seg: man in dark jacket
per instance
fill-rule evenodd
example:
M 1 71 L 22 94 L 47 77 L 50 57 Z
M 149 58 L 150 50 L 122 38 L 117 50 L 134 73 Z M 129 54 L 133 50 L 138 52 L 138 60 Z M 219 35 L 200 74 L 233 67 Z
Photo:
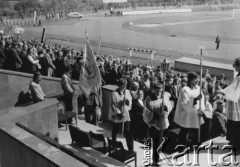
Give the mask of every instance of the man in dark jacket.
M 209 134 L 211 134 L 211 138 L 214 138 L 220 136 L 225 136 L 227 131 L 226 124 L 227 120 L 226 116 L 223 112 L 223 111 L 225 107 L 225 103 L 222 101 L 218 101 L 217 104 L 217 109 L 213 112 L 212 123 L 211 133 Z
M 2 41 L 0 41 L 0 69 L 4 68 L 3 67 L 3 65 L 5 61 L 6 57 L 4 51 L 4 42 Z
M 77 57 L 76 61 L 73 65 L 72 78 L 73 80 L 77 80 L 78 82 L 80 74 L 80 73 L 83 63 L 83 57 Z
M 113 66 L 113 68 L 110 72 L 110 77 L 111 81 L 110 79 L 110 84 L 114 85 L 118 85 L 118 82 L 120 78 L 119 76 L 118 65 L 115 63 Z
M 7 70 L 20 71 L 20 70 L 22 64 L 22 62 L 19 56 L 16 51 L 16 48 L 17 46 L 14 42 L 11 46 L 11 43 L 6 43 L 6 47 L 5 52 L 6 58 L 5 62 L 3 66 L 3 68 Z

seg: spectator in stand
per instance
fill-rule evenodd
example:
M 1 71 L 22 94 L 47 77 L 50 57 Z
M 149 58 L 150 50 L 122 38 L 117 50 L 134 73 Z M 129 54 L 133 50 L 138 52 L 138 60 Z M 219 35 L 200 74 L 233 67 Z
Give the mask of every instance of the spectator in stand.
M 217 109 L 214 110 L 212 120 L 212 126 L 210 136 L 211 134 L 211 138 L 214 138 L 220 136 L 225 136 L 227 132 L 226 126 L 227 122 L 227 119 L 225 113 L 223 112 L 225 107 L 225 103 L 222 101 L 217 101 Z
M 185 87 L 186 85 L 187 87 L 188 79 L 187 77 L 183 77 L 181 80 L 180 91 L 181 89 L 181 88 Z
M 99 66 L 98 67 L 101 75 L 102 81 L 102 86 L 105 85 L 106 85 L 106 78 L 107 80 L 106 76 L 106 72 L 104 68 L 104 62 L 100 62 Z
M 142 78 L 142 81 L 138 84 L 140 85 L 139 88 L 143 90 L 145 95 L 147 96 L 150 92 L 151 91 L 150 86 L 149 74 L 147 71 Z
M 27 56 L 27 52 L 28 46 L 25 44 L 23 44 L 22 49 L 20 55 L 19 55 L 22 61 L 22 66 L 21 70 L 22 72 L 26 72 L 26 66 Z
M 53 76 L 53 69 L 54 71 L 56 67 L 54 66 L 51 58 L 50 57 L 49 53 L 49 49 L 47 49 L 47 53 L 45 49 L 41 49 L 39 52 L 39 62 L 42 68 L 41 70 L 40 70 L 43 75 L 51 77 Z
M 144 96 L 144 94 L 143 90 L 138 90 L 137 93 L 137 98 L 135 99 L 133 99 L 132 106 L 132 108 L 130 112 L 131 118 L 131 130 L 135 139 L 140 142 L 143 142 L 144 137 L 145 139 L 149 137 L 149 130 L 148 126 L 144 121 L 143 117 L 143 113 L 146 108 L 145 108 L 143 100 Z
M 214 111 L 212 105 L 209 101 L 210 100 L 210 96 L 209 95 L 205 95 L 205 111 L 212 112 Z
M 39 61 L 36 56 L 35 57 L 33 50 L 34 52 L 33 48 L 29 47 L 31 48 L 28 48 L 27 53 L 26 69 L 26 72 L 30 73 L 34 73 L 40 70 L 41 68 L 41 64 L 40 66 Z
M 131 95 L 133 100 L 136 99 L 137 99 L 138 95 L 137 97 L 137 93 L 139 89 L 139 83 L 137 82 L 133 82 L 132 90 L 130 92 Z
M 46 52 L 46 54 L 44 56 L 47 58 L 48 66 L 46 69 L 47 69 L 47 76 L 51 76 L 50 77 L 54 76 L 54 71 L 56 68 L 53 63 L 53 62 L 55 59 L 53 55 L 52 54 L 52 50 L 51 49 L 47 49 Z
M 110 84 L 114 85 L 118 85 L 118 82 L 120 78 L 119 79 L 119 74 L 118 67 L 117 63 L 114 63 L 113 65 L 113 69 L 111 70 L 109 76 L 110 74 L 110 79 L 109 77 L 110 81 Z
M 41 79 L 41 75 L 40 72 L 35 72 L 33 76 L 33 81 L 30 82 L 29 91 L 30 89 L 32 99 L 34 103 L 36 103 L 42 101 L 46 99 L 46 96 L 41 87 L 39 83 L 40 83 Z
M 62 55 L 63 57 L 63 53 L 60 49 L 56 54 L 56 60 L 54 62 L 55 68 L 56 66 L 55 73 L 55 77 L 61 78 L 64 72 L 65 67 L 63 59 Z
M 4 68 L 3 67 L 4 61 L 5 63 L 6 56 L 4 52 L 4 42 L 2 39 L 0 42 L 0 69 Z
M 205 69 L 205 71 L 203 75 L 203 78 L 211 78 L 211 76 L 208 69 Z
M 171 100 L 174 102 L 174 107 L 176 104 L 178 99 L 178 95 L 179 91 L 178 93 L 179 89 L 178 91 L 177 78 L 175 81 L 175 85 L 173 85 L 174 79 L 172 76 L 167 76 L 166 82 L 165 89 L 166 92 L 170 93 L 171 96 L 170 99 Z
M 72 69 L 69 67 L 67 67 L 66 66 L 65 71 L 63 75 L 61 80 L 61 84 L 63 91 L 63 100 L 65 103 L 66 107 L 66 111 L 71 111 L 73 110 L 72 99 L 75 92 L 75 89 L 72 83 L 71 77 Z
M 83 65 L 83 57 L 77 57 L 76 61 L 73 65 L 72 78 L 73 80 L 77 80 L 78 82 L 79 78 L 81 69 Z
M 16 43 L 12 43 L 12 44 L 9 42 L 6 43 L 6 48 L 5 52 L 6 58 L 4 63 L 3 68 L 7 70 L 18 71 L 20 71 L 22 64 L 22 62 L 18 54 L 17 55 L 16 47 L 17 49 L 17 45 Z
M 127 88 L 130 92 L 131 91 L 133 86 L 133 82 L 135 81 L 134 77 L 134 73 L 133 70 L 130 70 L 129 74 L 128 72 L 127 75 Z

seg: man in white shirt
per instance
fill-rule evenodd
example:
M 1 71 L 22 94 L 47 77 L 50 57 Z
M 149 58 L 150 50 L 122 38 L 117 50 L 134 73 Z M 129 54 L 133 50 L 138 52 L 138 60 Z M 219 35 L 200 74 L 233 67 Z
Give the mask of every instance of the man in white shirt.
M 41 79 L 41 75 L 40 72 L 35 72 L 37 73 L 34 73 L 33 77 L 33 81 L 30 82 L 29 91 L 30 89 L 32 99 L 34 103 L 36 103 L 42 101 L 46 99 L 46 96 L 41 87 L 39 83 L 40 83 Z

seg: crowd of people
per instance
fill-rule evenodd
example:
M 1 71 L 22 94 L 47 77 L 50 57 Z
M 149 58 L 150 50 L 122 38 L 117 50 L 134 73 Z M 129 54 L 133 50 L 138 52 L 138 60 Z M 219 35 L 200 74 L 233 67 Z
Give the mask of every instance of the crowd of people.
M 210 138 L 227 135 L 229 130 L 226 126 L 238 126 L 233 119 L 226 116 L 226 100 L 221 90 L 227 87 L 224 74 L 217 76 L 213 76 L 209 70 L 205 70 L 202 77 L 202 90 L 200 94 L 200 86 L 199 77 L 195 72 L 182 73 L 170 70 L 163 74 L 161 66 L 153 67 L 143 64 L 134 65 L 124 58 L 102 55 L 95 54 L 95 58 L 102 78 L 102 85 L 117 85 L 118 89 L 112 93 L 112 106 L 111 121 L 113 122 L 112 133 L 112 139 L 117 141 L 117 134 L 124 121 L 124 130 L 128 148 L 129 150 L 133 150 L 133 139 L 142 142 L 147 138 L 157 138 L 162 128 L 166 134 L 170 130 L 177 127 L 181 128 L 178 140 L 178 144 L 191 145 L 198 143 L 198 130 L 200 126 L 204 124 L 205 112 L 213 113 L 212 122 L 209 133 Z M 0 68 L 34 74 L 33 80 L 30 85 L 33 94 L 43 94 L 40 96 L 33 96 L 36 102 L 43 100 L 47 97 L 38 86 L 41 75 L 45 76 L 62 78 L 62 87 L 64 91 L 64 100 L 68 109 L 66 110 L 71 110 L 71 100 L 75 90 L 70 80 L 79 80 L 80 71 L 83 64 L 83 60 L 84 50 L 77 51 L 61 45 L 48 43 L 40 43 L 36 41 L 26 41 L 19 37 L 16 39 L 2 36 L 0 44 Z M 85 114 L 86 122 L 98 125 L 101 120 L 102 96 L 102 92 L 101 87 L 95 87 L 88 98 L 81 96 L 81 108 L 83 108 Z M 231 128 L 231 134 L 227 136 L 231 143 L 237 147 L 236 137 Z M 236 59 L 234 63 L 234 67 L 236 71 L 240 71 L 240 59 Z M 153 145 L 158 145 L 158 142 L 154 142 Z M 230 125 L 226 123 L 230 120 Z M 164 88 L 164 79 L 166 83 Z

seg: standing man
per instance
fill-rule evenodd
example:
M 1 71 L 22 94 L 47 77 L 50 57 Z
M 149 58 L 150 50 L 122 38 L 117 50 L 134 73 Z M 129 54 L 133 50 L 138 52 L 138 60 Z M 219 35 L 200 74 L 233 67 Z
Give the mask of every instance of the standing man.
M 99 121 L 102 114 L 101 112 L 102 104 L 102 91 L 101 86 L 95 86 L 92 90 L 89 96 L 86 100 L 86 106 L 84 111 L 85 115 L 85 119 L 87 123 L 89 123 L 98 126 Z
M 112 109 L 112 113 L 110 113 L 110 119 L 113 123 L 112 132 L 112 140 L 116 141 L 118 131 L 120 130 L 122 125 L 124 124 L 124 131 L 126 139 L 128 150 L 133 150 L 133 138 L 130 129 L 130 120 L 129 111 L 131 110 L 132 104 L 132 98 L 129 90 L 126 89 L 126 79 L 122 78 L 120 78 L 118 86 L 119 86 L 117 90 L 113 92 L 112 97 L 112 105 L 111 103 Z
M 162 105 L 163 85 L 162 83 L 156 83 L 153 87 L 153 91 L 150 95 L 146 97 L 146 105 L 147 111 L 151 112 L 147 114 L 150 117 L 146 119 L 149 120 L 148 125 L 150 129 L 149 130 L 150 137 L 152 138 L 153 155 L 152 160 L 153 160 L 153 164 L 151 165 L 157 165 L 159 160 L 159 155 L 158 150 L 157 150 L 160 145 L 162 141 L 162 136 L 160 136 L 161 132 L 161 129 L 164 130 L 168 128 L 169 124 L 168 117 L 169 113 L 172 109 L 172 107 L 169 100 L 169 97 L 165 96 L 164 97 L 164 109 L 162 109 Z
M 226 139 L 230 142 L 229 144 L 233 146 L 236 150 L 240 150 L 240 143 L 239 145 L 240 137 L 239 133 L 240 125 L 240 116 L 239 118 L 240 112 L 240 98 L 235 96 L 235 94 L 239 94 L 237 92 L 233 92 L 233 96 L 231 93 L 229 95 L 228 91 L 224 91 L 230 87 L 228 87 L 221 92 L 225 93 L 225 96 L 228 97 L 226 103 L 227 124 L 227 132 Z M 234 69 L 238 72 L 237 76 L 232 83 L 234 84 L 235 82 L 235 87 L 233 87 L 233 90 L 235 90 L 239 91 L 239 87 L 238 87 L 240 80 L 240 58 L 236 58 L 233 64 Z M 232 86 L 232 85 L 233 84 L 229 85 Z
M 66 111 L 72 111 L 73 109 L 72 101 L 74 93 L 75 93 L 75 89 L 72 83 L 71 77 L 72 69 L 70 67 L 66 67 L 65 70 L 64 74 L 63 75 L 61 80 L 61 84 L 63 91 L 63 100 L 65 103 L 66 107 Z
M 6 56 L 5 63 L 3 64 L 3 68 L 7 70 L 17 71 L 21 71 L 20 70 L 22 64 L 22 61 L 18 54 L 17 55 L 16 47 L 17 49 L 17 44 L 15 43 L 11 43 L 7 42 L 5 47 L 5 51 L 4 52 Z
M 198 75 L 194 72 L 189 72 L 188 75 L 188 81 L 187 85 L 182 88 L 180 92 L 175 112 L 174 121 L 177 125 L 178 124 L 181 128 L 178 141 L 180 145 L 181 144 L 186 146 L 190 145 L 187 142 L 189 137 L 190 131 L 193 135 L 191 139 L 192 139 L 190 144 L 194 145 L 198 144 L 198 131 L 200 127 L 199 126 L 204 123 L 203 118 L 199 116 L 201 116 L 201 111 L 199 111 L 199 100 L 202 100 L 201 107 L 202 110 L 204 110 L 204 99 L 201 92 L 201 94 L 200 95 L 200 88 L 198 85 L 199 80 L 198 79 Z
M 221 41 L 219 34 L 216 38 L 215 42 L 216 44 L 216 50 L 218 50 L 220 45 L 220 41 Z
M 5 61 L 6 57 L 4 51 L 4 41 L 2 40 L 0 40 L 0 69 L 4 68 L 3 67 L 3 65 Z

